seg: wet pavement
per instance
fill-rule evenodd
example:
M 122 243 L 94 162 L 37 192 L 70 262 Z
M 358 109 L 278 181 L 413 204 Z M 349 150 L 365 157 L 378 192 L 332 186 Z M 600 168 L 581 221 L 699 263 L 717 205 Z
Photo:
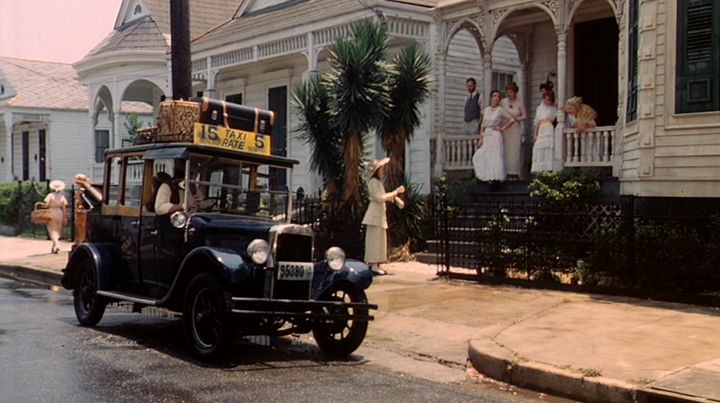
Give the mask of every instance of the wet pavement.
M 377 277 L 367 292 L 369 301 L 380 306 L 358 353 L 370 364 L 391 372 L 438 383 L 466 386 L 469 380 L 477 380 L 483 388 L 507 389 L 487 379 L 490 377 L 516 385 L 545 391 L 586 401 L 634 401 L 651 398 L 678 400 L 719 401 L 720 387 L 720 309 L 623 297 L 528 289 L 506 286 L 490 286 L 464 281 L 449 281 L 435 277 L 435 266 L 414 262 L 388 264 L 390 275 Z M 0 236 L 0 272 L 19 278 L 24 278 L 57 285 L 66 261 L 69 243 L 58 256 L 47 253 L 48 242 Z M 305 335 L 294 339 L 289 349 L 304 345 L 312 354 L 313 339 Z M 522 400 L 542 399 L 546 396 L 507 387 Z
M 367 357 L 363 348 L 346 361 L 325 361 L 315 347 L 295 337 L 274 339 L 272 346 L 261 346 L 240 338 L 227 358 L 213 366 L 194 360 L 186 351 L 182 340 L 181 321 L 171 315 L 128 314 L 128 307 L 110 307 L 97 328 L 86 328 L 76 325 L 70 292 L 49 289 L 0 278 L 0 373 L 0 402 L 38 401 L 111 402 L 143 401 L 164 402 L 227 401 L 286 401 L 301 402 L 360 401 L 497 402 L 520 401 L 543 401 L 538 394 L 535 398 L 497 387 L 488 388 L 468 382 L 457 384 L 440 383 L 388 370 Z

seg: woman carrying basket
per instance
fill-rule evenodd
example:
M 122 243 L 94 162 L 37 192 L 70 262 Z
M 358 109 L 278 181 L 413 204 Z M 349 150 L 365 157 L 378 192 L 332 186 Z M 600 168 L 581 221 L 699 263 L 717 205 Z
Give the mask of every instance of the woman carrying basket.
M 59 180 L 50 181 L 49 188 L 53 191 L 45 197 L 43 207 L 48 209 L 50 212 L 50 219 L 46 225 L 49 236 L 52 242 L 51 253 L 57 254 L 60 251 L 59 244 L 60 233 L 63 226 L 67 224 L 67 207 L 68 203 L 66 197 L 61 193 L 65 188 L 65 183 Z

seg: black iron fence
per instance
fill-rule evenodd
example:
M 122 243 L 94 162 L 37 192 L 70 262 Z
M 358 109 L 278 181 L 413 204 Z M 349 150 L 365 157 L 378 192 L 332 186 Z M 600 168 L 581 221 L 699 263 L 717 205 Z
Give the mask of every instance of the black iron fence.
M 6 235 L 22 236 L 45 239 L 47 238 L 47 231 L 45 225 L 32 223 L 30 217 L 36 203 L 41 202 L 50 191 L 47 182 L 23 181 L 17 181 L 0 185 L 0 224 L 1 232 Z M 66 188 L 63 193 L 68 202 L 69 223 L 63 227 L 61 239 L 69 240 L 73 239 L 73 219 L 74 193 L 73 188 Z
M 339 246 L 344 250 L 348 258 L 363 260 L 364 250 L 364 228 L 361 223 L 364 208 L 351 208 L 341 201 L 328 201 L 319 198 L 304 198 L 293 201 L 293 213 L 292 222 L 309 226 L 315 234 L 315 259 L 322 259 L 325 251 L 332 246 Z
M 478 195 L 459 202 L 450 200 L 443 194 L 436 194 L 433 199 L 436 228 L 435 246 L 441 274 L 466 273 L 468 268 L 480 276 L 493 276 L 552 281 L 570 284 L 607 286 L 647 290 L 708 294 L 720 294 L 720 214 L 709 214 L 705 211 L 638 212 L 636 200 L 629 196 L 614 202 L 599 202 L 577 205 L 543 204 L 530 197 L 502 197 Z

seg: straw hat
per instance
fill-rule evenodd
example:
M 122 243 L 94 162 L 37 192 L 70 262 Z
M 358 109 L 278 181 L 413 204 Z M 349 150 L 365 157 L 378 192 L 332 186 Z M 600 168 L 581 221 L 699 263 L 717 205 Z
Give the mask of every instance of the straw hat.
M 66 185 L 63 181 L 59 180 L 54 180 L 49 183 L 49 188 L 54 191 L 56 192 L 60 192 L 64 190 Z
M 369 179 L 373 177 L 377 170 L 381 167 L 385 165 L 390 161 L 390 157 L 386 157 L 379 160 L 373 160 L 368 163 L 367 170 L 368 171 L 367 178 Z

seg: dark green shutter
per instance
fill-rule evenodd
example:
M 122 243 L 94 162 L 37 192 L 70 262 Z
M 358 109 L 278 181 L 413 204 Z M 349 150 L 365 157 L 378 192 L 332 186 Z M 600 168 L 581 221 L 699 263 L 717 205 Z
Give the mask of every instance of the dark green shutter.
M 678 5 L 678 40 L 676 68 L 676 113 L 688 113 L 720 110 L 720 36 L 719 32 L 720 28 L 718 0 L 679 0 Z
M 629 4 L 628 39 L 628 85 L 627 106 L 626 121 L 631 122 L 637 119 L 637 103 L 638 81 L 638 50 L 639 46 L 638 27 L 638 0 L 630 0 Z

